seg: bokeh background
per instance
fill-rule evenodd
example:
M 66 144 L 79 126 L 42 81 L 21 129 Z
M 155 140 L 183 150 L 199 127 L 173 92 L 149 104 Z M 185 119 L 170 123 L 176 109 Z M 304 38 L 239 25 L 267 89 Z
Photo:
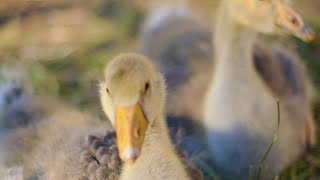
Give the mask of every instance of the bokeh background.
M 112 57 L 121 52 L 139 51 L 139 30 L 148 12 L 150 2 L 145 0 L 57 0 L 0 0 L 0 65 L 14 63 L 22 64 L 28 74 L 27 78 L 33 88 L 34 93 L 44 93 L 61 99 L 74 106 L 106 119 L 101 110 L 98 98 L 97 84 L 104 66 Z M 293 5 L 304 17 L 317 34 L 316 40 L 307 44 L 293 37 L 265 37 L 266 42 L 279 42 L 299 53 L 308 70 L 317 94 L 314 104 L 314 110 L 318 126 L 320 125 L 320 0 L 293 0 Z M 294 164 L 279 177 L 282 179 L 320 179 L 320 141 L 318 141 L 316 147 L 307 155 Z M 212 18 L 220 0 L 197 0 L 189 3 L 193 12 L 209 24 L 214 24 Z

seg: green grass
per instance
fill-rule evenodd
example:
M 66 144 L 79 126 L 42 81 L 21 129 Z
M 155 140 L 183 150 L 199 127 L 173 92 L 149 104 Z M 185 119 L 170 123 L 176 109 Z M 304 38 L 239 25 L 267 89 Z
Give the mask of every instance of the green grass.
M 263 167 L 264 164 L 273 146 L 277 141 L 279 135 L 280 121 L 280 111 L 279 100 L 277 100 L 277 111 L 278 115 L 277 122 L 277 129 L 274 135 L 274 137 L 266 152 L 263 157 L 259 165 L 257 179 L 258 177 L 258 180 L 262 179 L 261 178 L 261 174 Z

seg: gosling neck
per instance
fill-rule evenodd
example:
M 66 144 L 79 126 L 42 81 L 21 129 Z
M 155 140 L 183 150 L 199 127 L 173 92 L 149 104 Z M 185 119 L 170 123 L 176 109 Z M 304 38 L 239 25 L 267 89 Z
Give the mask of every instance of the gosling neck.
M 222 77 L 228 78 L 232 78 L 234 80 L 241 78 L 240 80 L 247 78 L 252 75 L 252 71 L 248 71 L 248 67 L 249 68 L 253 69 L 252 55 L 254 42 L 256 35 L 255 31 L 238 23 L 234 18 L 231 13 L 236 13 L 231 11 L 228 6 L 229 0 L 225 0 L 227 1 L 222 1 L 217 14 L 215 30 L 214 38 L 215 56 L 216 63 L 215 64 L 215 73 Z
M 173 147 L 171 143 L 167 126 L 165 122 L 165 118 L 163 116 L 159 116 L 154 120 L 153 124 L 151 124 L 147 131 L 145 136 L 145 140 L 142 149 L 142 151 L 150 148 L 153 147 L 163 146 L 172 148 Z M 161 143 L 158 142 L 160 141 Z

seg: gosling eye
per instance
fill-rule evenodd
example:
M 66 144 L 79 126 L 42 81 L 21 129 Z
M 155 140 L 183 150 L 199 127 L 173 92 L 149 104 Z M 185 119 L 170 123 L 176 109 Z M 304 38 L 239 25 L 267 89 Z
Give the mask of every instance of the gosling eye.
M 145 92 L 147 92 L 149 90 L 150 86 L 149 82 L 146 82 L 145 85 Z
M 110 94 L 109 91 L 108 87 L 107 89 L 106 87 L 106 91 L 109 95 Z
M 299 24 L 298 19 L 297 18 L 293 16 L 294 17 L 291 17 L 290 21 L 294 26 L 298 26 Z

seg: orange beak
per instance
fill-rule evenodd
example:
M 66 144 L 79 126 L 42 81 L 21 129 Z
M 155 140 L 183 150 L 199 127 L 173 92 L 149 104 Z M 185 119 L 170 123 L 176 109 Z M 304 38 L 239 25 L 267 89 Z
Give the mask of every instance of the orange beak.
M 140 105 L 136 104 L 128 107 L 121 107 L 117 106 L 115 116 L 115 127 L 120 158 L 125 162 L 131 164 L 135 162 L 140 155 L 146 132 L 148 124 L 148 121 L 145 116 Z

